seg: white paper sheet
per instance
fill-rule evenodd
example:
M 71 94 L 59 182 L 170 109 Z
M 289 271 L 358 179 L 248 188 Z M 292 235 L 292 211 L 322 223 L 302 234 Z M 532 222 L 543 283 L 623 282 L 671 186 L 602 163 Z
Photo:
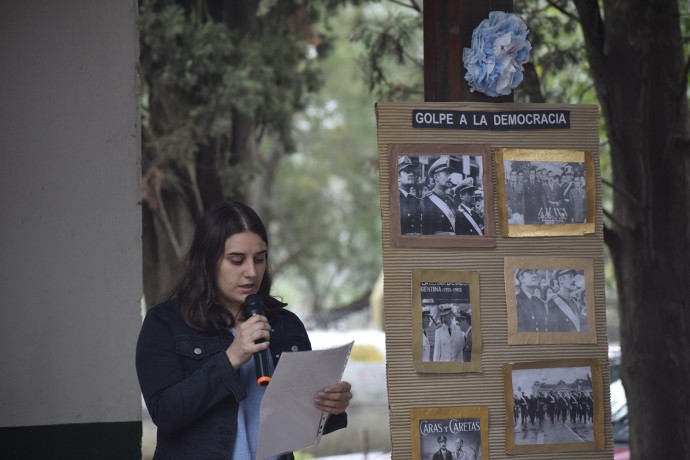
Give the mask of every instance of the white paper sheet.
M 328 349 L 297 352 L 283 352 L 261 402 L 259 436 L 257 450 L 257 460 L 263 460 L 269 457 L 319 444 L 328 414 L 320 411 L 314 403 L 317 393 L 330 384 L 338 383 L 341 379 L 354 341 L 344 345 Z

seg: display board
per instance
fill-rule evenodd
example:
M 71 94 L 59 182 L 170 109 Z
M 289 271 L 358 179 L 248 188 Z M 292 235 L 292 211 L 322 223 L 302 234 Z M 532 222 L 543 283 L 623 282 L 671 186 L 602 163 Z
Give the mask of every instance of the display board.
M 445 103 L 380 103 L 376 104 L 383 243 L 384 303 L 392 456 L 396 460 L 444 458 L 439 453 L 470 459 L 611 459 L 613 451 L 610 414 L 608 351 L 605 306 L 598 107 L 591 105 Z

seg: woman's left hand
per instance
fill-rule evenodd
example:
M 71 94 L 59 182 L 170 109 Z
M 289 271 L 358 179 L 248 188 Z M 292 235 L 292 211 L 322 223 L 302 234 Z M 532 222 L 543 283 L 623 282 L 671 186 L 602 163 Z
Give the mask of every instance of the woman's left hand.
M 351 386 L 348 382 L 342 381 L 341 382 L 327 386 L 316 395 L 315 402 L 316 405 L 321 411 L 336 415 L 345 411 L 352 397 Z

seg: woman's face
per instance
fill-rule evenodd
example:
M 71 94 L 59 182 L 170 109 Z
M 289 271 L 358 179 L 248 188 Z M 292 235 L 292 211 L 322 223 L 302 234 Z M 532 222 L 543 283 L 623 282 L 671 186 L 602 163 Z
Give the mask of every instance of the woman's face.
M 266 244 L 260 236 L 252 232 L 244 232 L 233 235 L 226 240 L 224 249 L 216 268 L 216 283 L 219 299 L 225 307 L 236 315 L 248 295 L 257 293 L 267 267 L 267 249 Z

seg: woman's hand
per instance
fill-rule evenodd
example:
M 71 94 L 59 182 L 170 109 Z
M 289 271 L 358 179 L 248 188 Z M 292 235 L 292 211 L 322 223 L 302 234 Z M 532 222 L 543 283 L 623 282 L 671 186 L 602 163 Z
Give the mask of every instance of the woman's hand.
M 256 353 L 269 347 L 270 333 L 271 328 L 266 317 L 262 315 L 254 315 L 249 318 L 235 327 L 235 336 L 233 341 L 226 351 L 226 353 L 234 369 L 238 369 Z M 255 343 L 263 339 L 264 341 L 260 343 Z
M 348 382 L 342 381 L 341 382 L 327 386 L 316 395 L 315 402 L 316 406 L 322 411 L 335 415 L 342 413 L 346 410 L 352 397 L 351 386 Z

